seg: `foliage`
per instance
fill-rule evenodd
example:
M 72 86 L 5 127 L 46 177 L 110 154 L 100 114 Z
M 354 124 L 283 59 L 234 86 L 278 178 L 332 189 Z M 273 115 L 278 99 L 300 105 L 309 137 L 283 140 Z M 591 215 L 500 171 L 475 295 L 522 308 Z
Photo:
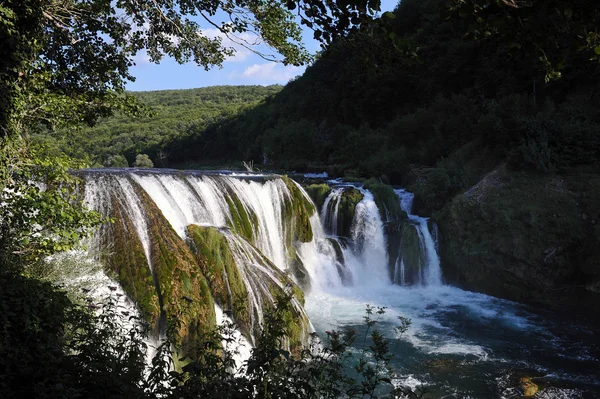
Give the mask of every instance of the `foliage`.
M 147 154 L 138 154 L 135 161 L 132 166 L 134 167 L 141 168 L 151 168 L 155 165 L 153 163 Z
M 170 56 L 180 63 L 192 61 L 206 69 L 220 65 L 234 50 L 222 45 L 224 37 L 252 50 L 254 40 L 241 34 L 258 37 L 282 57 L 271 54 L 260 54 L 265 58 L 295 65 L 305 64 L 312 59 L 301 42 L 301 30 L 291 10 L 297 9 L 302 21 L 320 33 L 319 37 L 324 43 L 371 22 L 379 7 L 379 0 L 349 1 L 343 7 L 333 2 L 323 3 L 305 0 L 283 2 L 245 1 L 215 1 L 121 0 L 115 3 L 109 0 L 78 1 L 74 0 L 8 0 L 0 6 L 0 36 L 8 45 L 0 69 L 3 86 L 1 100 L 3 105 L 2 126 L 5 134 L 24 134 L 23 129 L 37 128 L 40 123 L 53 129 L 62 126 L 76 126 L 82 123 L 94 124 L 98 118 L 122 111 L 138 115 L 142 110 L 131 95 L 124 93 L 125 82 L 135 80 L 128 69 L 134 65 L 132 58 L 140 51 L 146 51 L 152 62 L 159 62 L 163 56 Z M 225 23 L 215 18 L 217 12 L 226 14 Z
M 572 152 L 564 166 L 580 163 L 594 163 L 592 131 L 597 125 L 599 63 L 578 61 L 581 52 L 571 57 L 572 65 L 565 69 L 563 78 L 544 83 L 545 70 L 537 62 L 539 55 L 535 48 L 509 49 L 504 41 L 491 37 L 480 42 L 466 39 L 472 28 L 458 15 L 439 12 L 448 8 L 444 0 L 404 0 L 396 9 L 387 31 L 414 44 L 420 62 L 415 62 L 400 51 L 380 32 L 355 34 L 336 42 L 299 78 L 289 83 L 281 92 L 234 116 L 197 128 L 193 133 L 162 144 L 174 163 L 186 162 L 211 159 L 216 162 L 237 159 L 264 161 L 267 167 L 301 171 L 310 170 L 326 170 L 338 175 L 378 176 L 395 184 L 407 184 L 412 164 L 434 167 L 465 147 L 482 165 L 464 169 L 470 180 L 494 167 L 517 147 L 516 156 L 523 158 L 529 151 L 540 152 L 544 147 L 544 137 L 564 137 L 558 141 L 568 145 L 564 151 L 550 139 L 548 146 L 564 153 L 580 139 L 589 150 Z M 524 119 L 544 112 L 547 102 L 570 112 L 546 113 L 547 122 L 524 128 Z M 463 183 L 457 170 L 448 171 L 450 182 L 448 193 L 452 193 Z M 561 34 L 558 26 L 544 26 L 536 34 L 557 38 Z M 557 124 L 569 127 L 570 131 L 550 127 Z M 480 157 L 477 153 L 486 153 L 490 161 Z M 566 34 L 564 40 L 579 40 Z M 531 167 L 532 163 L 526 160 L 522 167 Z M 554 158 L 543 162 L 557 163 Z
M 129 167 L 129 164 L 127 160 L 123 155 L 119 154 L 117 155 L 113 155 L 108 158 L 106 164 L 106 166 L 111 167 L 124 168 Z
M 32 147 L 15 149 L 6 143 L 8 152 L 14 151 L 15 156 L 8 160 L 7 170 L 9 174 L 0 196 L 0 269 L 24 267 L 40 261 L 46 256 L 75 247 L 102 219 L 98 213 L 89 211 L 78 196 L 77 185 L 78 179 L 69 173 L 69 168 L 78 165 L 64 156 L 57 158 L 44 154 L 43 149 Z
M 328 185 L 324 183 L 318 184 L 312 184 L 304 188 L 311 198 L 316 205 L 317 209 L 321 209 L 327 197 L 331 193 L 331 189 Z
M 375 328 L 384 310 L 367 307 L 366 327 L 359 353 L 348 351 L 357 336 L 351 329 L 343 332 L 329 331 L 325 342 L 319 342 L 315 334 L 310 345 L 297 358 L 282 348 L 286 333 L 286 315 L 292 311 L 290 297 L 280 296 L 273 310 L 265 313 L 265 325 L 250 358 L 243 364 L 235 363 L 234 356 L 238 343 L 233 335 L 234 324 L 226 323 L 216 330 L 206 333 L 198 345 L 198 358 L 186 360 L 182 368 L 173 370 L 171 362 L 178 352 L 176 333 L 180 331 L 179 318 L 170 319 L 168 338 L 157 349 L 149 366 L 145 363 L 147 345 L 144 340 L 145 332 L 138 324 L 139 320 L 126 318 L 109 298 L 102 303 L 102 309 L 97 316 L 70 302 L 66 295 L 47 283 L 4 273 L 0 282 L 0 318 L 2 327 L 0 333 L 0 388 L 7 399 L 24 397 L 97 398 L 181 398 L 204 397 L 244 398 L 251 397 L 327 398 L 350 397 L 396 397 L 401 393 L 410 397 L 420 397 L 408 389 L 392 385 L 394 374 L 388 363 L 394 354 L 389 342 Z M 401 318 L 396 332 L 401 335 L 408 328 L 410 321 Z M 355 364 L 352 374 L 347 374 L 346 362 Z
M 97 318 L 84 309 L 72 303 L 64 293 L 47 283 L 2 272 L 0 280 L 0 326 L 0 388 L 5 398 L 37 397 L 62 398 L 87 398 L 116 397 L 141 398 L 145 396 L 142 384 L 145 363 L 144 358 L 145 345 L 140 327 L 135 326 L 127 332 L 119 321 L 117 310 L 111 302 L 106 303 L 103 313 Z
M 564 71 L 571 72 L 571 70 L 591 61 L 597 63 L 600 59 L 600 36 L 596 29 L 600 22 L 600 12 L 595 1 L 591 0 L 564 1 L 555 0 L 453 0 L 448 12 L 457 14 L 470 26 L 469 35 L 482 42 L 491 40 L 500 41 L 504 46 L 508 56 L 518 52 L 526 52 L 532 61 L 539 65 L 539 70 L 544 72 L 546 81 L 560 78 Z M 548 34 L 548 27 L 552 31 L 560 34 Z
M 124 114 L 118 114 L 111 118 L 103 118 L 93 127 L 84 127 L 76 132 L 66 129 L 31 135 L 34 140 L 45 144 L 76 158 L 84 159 L 89 158 L 93 164 L 99 165 L 124 167 L 123 156 L 130 165 L 139 153 L 148 154 L 158 167 L 179 166 L 184 159 L 181 154 L 193 153 L 194 149 L 176 145 L 186 137 L 200 135 L 209 124 L 217 124 L 224 119 L 232 117 L 257 103 L 263 99 L 278 92 L 281 86 L 264 86 L 218 86 L 187 90 L 175 90 L 131 93 L 137 100 L 145 105 L 152 113 L 152 117 L 132 118 Z M 114 164 L 118 158 L 119 164 Z
M 165 396 L 170 397 L 223 397 L 230 398 L 263 397 L 296 398 L 338 398 L 342 396 L 353 398 L 376 397 L 396 397 L 401 394 L 411 397 L 421 397 L 407 388 L 394 386 L 391 379 L 394 375 L 389 363 L 393 355 L 388 342 L 374 327 L 386 309 L 367 306 L 366 328 L 356 362 L 349 350 L 357 335 L 352 329 L 343 332 L 329 331 L 325 342 L 320 342 L 315 333 L 310 344 L 297 358 L 285 350 L 280 349 L 286 334 L 286 315 L 291 312 L 290 297 L 280 296 L 273 311 L 265 313 L 265 324 L 250 357 L 243 365 L 235 364 L 230 351 L 238 344 L 231 336 L 232 325 L 225 324 L 220 330 L 221 334 L 211 337 L 203 346 L 202 357 L 187 364 L 180 372 L 170 373 L 172 390 Z M 400 317 L 400 323 L 396 330 L 398 334 L 404 333 L 410 324 L 409 320 Z M 224 337 L 226 346 L 221 355 L 216 355 L 221 348 L 219 344 Z M 354 365 L 352 374 L 347 374 L 346 361 Z M 153 373 L 162 374 L 155 369 Z M 169 348 L 163 344 L 163 349 Z

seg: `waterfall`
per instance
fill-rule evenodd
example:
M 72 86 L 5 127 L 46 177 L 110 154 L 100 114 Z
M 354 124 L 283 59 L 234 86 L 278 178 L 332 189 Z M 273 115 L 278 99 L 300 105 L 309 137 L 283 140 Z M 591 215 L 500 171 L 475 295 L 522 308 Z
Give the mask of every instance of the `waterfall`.
M 84 199 L 88 206 L 113 219 L 114 223 L 104 225 L 88 245 L 91 255 L 107 264 L 129 297 L 138 304 L 140 311 L 150 322 L 156 334 L 164 325 L 161 320 L 177 307 L 195 306 L 185 323 L 189 326 L 202 326 L 225 309 L 231 313 L 248 342 L 253 343 L 260 332 L 265 312 L 274 305 L 277 295 L 293 293 L 292 302 L 294 335 L 289 337 L 289 348 L 296 348 L 308 339 L 310 323 L 303 307 L 303 297 L 287 275 L 294 260 L 289 257 L 296 252 L 294 246 L 301 246 L 298 229 L 306 228 L 300 215 L 305 214 L 307 226 L 310 206 L 314 206 L 295 182 L 276 176 L 236 176 L 220 173 L 188 173 L 118 170 L 89 170 L 81 173 L 85 183 Z M 189 327 L 190 334 L 196 334 L 193 327 Z
M 351 271 L 356 275 L 356 280 L 366 285 L 380 284 L 389 282 L 387 266 L 388 261 L 387 258 L 386 239 L 383 228 L 383 223 L 372 193 L 363 189 L 362 192 L 364 196 L 363 200 L 357 204 L 352 229 L 352 238 L 354 242 L 354 262 L 349 262 Z
M 407 268 L 414 270 L 411 284 L 432 285 L 441 285 L 442 281 L 440 263 L 438 252 L 438 236 L 437 225 L 426 218 L 411 214 L 414 195 L 404 189 L 396 189 L 395 192 L 400 202 L 401 209 L 407 212 L 408 217 L 402 228 L 402 234 L 398 256 L 395 262 L 394 283 L 402 285 L 408 284 L 406 276 Z M 406 243 L 414 230 L 418 238 L 418 247 L 415 248 L 414 243 Z M 430 229 L 430 223 L 432 225 L 433 235 Z M 406 253 L 410 251 L 418 251 L 415 253 Z M 412 264 L 406 264 L 409 260 Z M 411 244 L 413 248 L 408 247 Z
M 311 324 L 303 308 L 303 294 L 290 278 L 307 290 L 324 291 L 352 288 L 371 290 L 395 284 L 441 285 L 441 276 L 437 246 L 437 227 L 427 219 L 411 214 L 413 195 L 403 190 L 395 190 L 402 208 L 409 216 L 404 221 L 383 221 L 373 194 L 362 186 L 345 184 L 333 187 L 319 212 L 313 212 L 314 205 L 306 193 L 296 182 L 280 176 L 226 173 L 123 170 L 89 170 L 81 173 L 85 181 L 85 201 L 90 207 L 115 220 L 115 224 L 103 226 L 88 247 L 101 260 L 107 260 L 127 294 L 138 303 L 141 313 L 155 323 L 165 311 L 181 304 L 182 296 L 205 307 L 192 313 L 224 320 L 228 317 L 236 322 L 247 343 L 254 343 L 267 311 L 280 293 L 294 292 L 292 303 L 296 335 L 290 338 L 290 347 L 306 341 Z M 391 223 L 397 223 L 396 236 L 401 238 L 395 251 L 388 250 L 395 244 L 385 226 Z M 207 298 L 203 283 L 211 290 Z
M 330 193 L 325 200 L 322 207 L 321 212 L 321 222 L 323 226 L 327 229 L 330 234 L 334 235 L 338 235 L 338 223 L 339 207 L 343 191 L 343 187 L 337 187 L 332 189 Z

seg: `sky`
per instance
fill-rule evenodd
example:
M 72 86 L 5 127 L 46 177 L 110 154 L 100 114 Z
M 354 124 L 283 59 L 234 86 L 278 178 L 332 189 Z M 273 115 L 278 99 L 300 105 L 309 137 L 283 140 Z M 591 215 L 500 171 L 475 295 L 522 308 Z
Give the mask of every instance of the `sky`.
M 181 65 L 170 58 L 164 58 L 159 65 L 150 62 L 145 52 L 138 53 L 134 58 L 135 66 L 131 68 L 132 75 L 136 77 L 136 81 L 127 83 L 126 89 L 132 91 L 144 91 L 174 89 L 183 89 L 219 85 L 262 85 L 285 84 L 290 80 L 304 72 L 305 67 L 288 66 L 278 63 L 267 61 L 248 50 L 235 45 L 226 39 L 222 42 L 227 47 L 237 48 L 236 54 L 225 61 L 222 68 L 214 67 L 209 71 L 197 66 L 192 62 Z M 305 48 L 314 53 L 320 49 L 319 43 L 312 38 L 312 32 L 303 26 Z M 398 0 L 381 0 L 382 11 L 392 10 L 398 4 Z M 217 29 L 204 29 L 203 33 L 210 37 L 218 34 Z

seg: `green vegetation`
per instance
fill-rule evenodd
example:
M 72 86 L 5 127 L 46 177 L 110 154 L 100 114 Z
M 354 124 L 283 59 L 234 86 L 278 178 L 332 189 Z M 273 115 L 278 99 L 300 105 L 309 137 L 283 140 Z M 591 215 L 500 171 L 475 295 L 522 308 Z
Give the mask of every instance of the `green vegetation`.
M 321 209 L 327 197 L 331 193 L 331 189 L 325 182 L 320 184 L 312 184 L 308 186 L 304 187 L 304 188 L 307 193 L 311 198 L 317 207 L 317 210 Z
M 597 255 L 595 248 L 597 240 L 588 219 L 584 219 L 575 194 L 569 189 L 570 184 L 560 176 L 549 177 L 538 172 L 510 172 L 503 166 L 489 174 L 469 190 L 455 197 L 448 207 L 437 215 L 443 237 L 442 252 L 447 263 L 448 277 L 468 287 L 478 287 L 496 295 L 527 302 L 549 303 L 559 307 L 567 307 L 579 301 L 577 295 L 592 299 L 592 291 L 584 288 L 600 278 L 600 270 L 593 266 Z M 569 176 L 574 184 L 583 184 L 588 192 L 598 189 L 598 180 L 588 182 L 585 176 Z M 555 293 L 551 298 L 547 294 L 549 289 Z M 579 287 L 585 289 L 575 290 L 568 287 Z
M 258 222 L 257 216 L 252 212 L 249 213 L 237 196 L 234 192 L 230 192 L 226 197 L 227 202 L 232 216 L 231 227 L 235 232 L 241 235 L 252 243 Z
M 177 335 L 182 338 L 188 347 L 194 347 L 199 339 L 206 333 L 211 330 L 216 323 L 216 318 L 213 298 L 206 278 L 199 267 L 195 257 L 189 248 L 173 229 L 161 212 L 147 194 L 139 187 L 136 192 L 143 199 L 148 227 L 148 234 L 151 238 L 151 261 L 153 273 L 161 302 L 161 309 L 168 319 L 177 317 L 180 330 Z
M 289 247 L 294 241 L 309 242 L 313 239 L 312 225 L 311 227 L 310 218 L 316 211 L 315 207 L 309 199 L 305 197 L 304 193 L 299 188 L 295 182 L 287 176 L 282 177 L 291 195 L 290 202 L 287 206 L 285 211 L 287 220 L 292 220 L 292 228 L 288 233 L 287 241 Z
M 120 284 L 133 301 L 137 304 L 144 319 L 157 330 L 162 309 L 156 284 L 149 265 L 141 242 L 137 235 L 130 233 L 135 231 L 134 221 L 130 220 L 120 207 L 117 200 L 113 200 L 114 222 L 103 227 L 102 235 L 108 242 L 104 243 L 105 247 L 111 249 L 110 253 L 104 255 L 104 263 L 108 269 L 115 273 Z
M 150 155 L 137 166 L 165 166 L 241 160 L 266 160 L 267 167 L 303 170 L 318 169 L 351 177 L 378 177 L 380 181 L 408 185 L 416 193 L 415 210 L 434 213 L 439 224 L 448 278 L 472 288 L 523 301 L 585 305 L 596 318 L 600 277 L 598 266 L 600 129 L 599 9 L 594 1 L 432 0 L 403 0 L 395 11 L 370 24 L 380 1 L 319 2 L 314 0 L 226 2 L 122 0 L 118 5 L 123 18 L 115 18 L 115 3 L 107 0 L 6 0 L 0 6 L 0 240 L 0 391 L 7 397 L 269 397 L 368 397 L 400 394 L 391 384 L 387 341 L 373 328 L 372 307 L 366 318 L 372 344 L 356 366 L 358 378 L 348 378 L 341 367 L 353 335 L 328 332 L 329 344 L 322 352 L 300 351 L 307 321 L 290 312 L 290 298 L 280 299 L 268 316 L 245 375 L 232 374 L 231 354 L 220 350 L 222 338 L 211 333 L 215 318 L 211 287 L 194 256 L 158 210 L 147 205 L 151 242 L 152 275 L 134 266 L 146 261 L 139 240 L 121 244 L 111 267 L 154 324 L 164 312 L 169 326 L 168 339 L 146 375 L 141 336 L 135 329 L 129 336 L 117 327 L 110 309 L 99 318 L 89 314 L 52 286 L 34 278 L 44 257 L 73 248 L 102 218 L 83 207 L 68 168 L 82 166 L 59 155 L 60 151 L 103 165 L 126 166 L 140 154 Z M 179 115 L 183 126 L 165 118 L 166 131 L 123 128 L 123 136 L 113 137 L 116 119 L 104 121 L 98 132 L 74 129 L 117 114 L 120 119 L 151 114 L 132 94 L 124 92 L 133 55 L 145 49 L 153 62 L 168 54 L 179 62 L 192 61 L 205 68 L 222 63 L 231 52 L 219 39 L 204 36 L 192 16 L 210 17 L 222 13 L 229 14 L 232 25 L 218 27 L 224 35 L 256 32 L 289 64 L 303 64 L 312 59 L 300 43 L 301 35 L 295 15 L 329 46 L 303 76 L 283 88 L 256 89 L 250 100 L 197 114 L 194 105 L 179 104 L 185 118 L 166 107 L 153 107 L 158 115 Z M 288 237 L 288 253 L 294 240 L 311 241 L 313 206 L 289 179 L 284 180 L 293 194 L 285 216 L 294 221 Z M 368 182 L 381 206 L 396 219 L 403 218 L 391 205 L 390 189 Z M 182 370 L 171 372 L 163 354 L 172 355 L 171 346 L 181 344 L 175 352 L 194 356 Z M 125 241 L 132 226 L 121 213 L 116 219 L 115 234 Z M 235 228 L 247 235 L 252 216 L 239 214 Z M 286 276 L 267 287 L 278 298 Z M 295 356 L 284 350 L 286 335 Z M 212 94 L 237 90 L 214 88 Z M 45 145 L 31 145 L 30 136 Z M 158 102 L 166 93 L 153 93 Z
M 351 229 L 355 214 L 356 206 L 363 200 L 364 196 L 358 189 L 352 188 L 345 188 L 342 192 L 338 208 L 338 220 L 337 231 L 339 236 L 351 238 Z
M 73 157 L 87 159 L 93 164 L 106 166 L 123 167 L 133 164 L 138 154 L 147 154 L 152 162 L 159 167 L 171 166 L 182 167 L 193 166 L 178 155 L 183 149 L 176 145 L 166 148 L 171 143 L 175 143 L 187 137 L 199 137 L 207 127 L 232 117 L 252 107 L 265 98 L 275 94 L 281 90 L 281 86 L 217 86 L 197 89 L 129 93 L 137 100 L 142 103 L 152 112 L 151 116 L 133 118 L 123 113 L 110 118 L 101 119 L 94 127 L 87 127 L 76 133 L 69 130 L 60 130 L 50 133 L 46 132 L 34 135 L 33 139 L 41 142 L 58 152 L 63 152 Z M 193 160 L 202 163 L 203 159 Z
M 0 390 L 6 398 L 34 397 L 87 398 L 113 397 L 144 398 L 221 397 L 340 397 L 372 397 L 380 384 L 392 395 L 400 391 L 387 379 L 378 378 L 389 369 L 388 344 L 375 329 L 371 334 L 374 344 L 368 350 L 375 365 L 361 360 L 358 380 L 343 378 L 341 360 L 349 342 L 332 337 L 332 346 L 318 352 L 306 352 L 299 347 L 307 330 L 307 320 L 289 312 L 290 297 L 282 296 L 268 314 L 257 345 L 243 375 L 232 372 L 231 353 L 220 349 L 224 338 L 211 331 L 215 321 L 214 306 L 209 286 L 192 253 L 140 189 L 149 228 L 151 275 L 145 267 L 145 254 L 139 240 L 117 244 L 111 267 L 129 293 L 139 301 L 143 312 L 156 324 L 165 315 L 168 337 L 146 373 L 143 336 L 137 326 L 127 332 L 118 325 L 118 311 L 109 302 L 99 315 L 92 315 L 50 284 L 37 281 L 31 274 L 44 257 L 74 248 L 88 230 L 103 222 L 97 213 L 86 210 L 77 194 L 77 180 L 67 172 L 71 163 L 57 154 L 73 143 L 70 153 L 84 159 L 98 155 L 81 149 L 87 138 L 77 128 L 114 114 L 138 116 L 149 112 L 123 89 L 130 76 L 131 59 L 139 51 L 146 51 L 154 63 L 166 55 L 181 63 L 192 61 L 205 68 L 220 64 L 233 51 L 221 46 L 221 37 L 208 37 L 192 17 L 202 16 L 213 27 L 212 15 L 226 13 L 231 21 L 216 28 L 224 35 L 254 33 L 279 54 L 283 63 L 299 65 L 312 59 L 302 45 L 296 15 L 315 30 L 315 36 L 325 43 L 367 27 L 379 7 L 379 1 L 323 4 L 309 0 L 282 2 L 249 1 L 241 3 L 186 1 L 137 1 L 9 0 L 0 4 L 0 55 L 0 189 L 1 197 L 0 244 Z M 293 193 L 293 211 L 298 217 L 294 235 L 305 242 L 313 237 L 308 217 L 315 211 L 297 188 Z M 101 162 L 111 166 L 124 166 L 151 147 L 145 144 L 138 148 L 126 142 L 116 151 L 107 152 Z M 130 241 L 132 225 L 123 212 L 117 214 L 114 229 L 118 240 Z M 169 154 L 154 147 L 156 159 L 138 158 L 134 165 L 148 168 L 151 160 L 164 166 Z M 193 356 L 180 372 L 171 368 L 169 360 L 177 353 Z M 287 338 L 296 349 L 297 359 L 281 348 Z M 45 145 L 45 149 L 29 146 L 33 135 Z M 290 281 L 283 275 L 277 287 Z M 291 291 L 300 297 L 301 292 L 295 287 Z M 123 150 L 132 148 L 136 151 L 129 155 Z M 320 362 L 318 371 L 311 365 Z
M 150 159 L 147 154 L 138 154 L 136 157 L 135 161 L 132 166 L 138 168 L 152 168 L 154 165 L 152 161 Z
M 193 243 L 192 248 L 202 272 L 209 284 L 212 295 L 219 306 L 232 312 L 233 318 L 243 333 L 247 336 L 254 333 L 251 321 L 252 308 L 245 285 L 243 281 L 227 240 L 216 227 L 205 227 L 190 225 L 188 229 L 188 234 Z
M 392 221 L 406 219 L 408 214 L 401 209 L 398 197 L 391 186 L 377 181 L 373 179 L 370 179 L 364 182 L 364 188 L 368 189 L 373 194 L 375 203 L 376 203 L 381 215 L 382 221 Z

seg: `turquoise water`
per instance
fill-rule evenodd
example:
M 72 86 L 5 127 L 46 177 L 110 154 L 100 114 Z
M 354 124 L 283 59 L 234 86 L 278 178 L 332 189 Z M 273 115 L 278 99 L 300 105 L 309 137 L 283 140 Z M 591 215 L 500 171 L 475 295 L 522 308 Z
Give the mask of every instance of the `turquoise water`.
M 396 339 L 393 328 L 397 323 L 397 316 L 409 317 L 413 323 L 408 332 L 398 339 L 392 363 L 397 373 L 396 382 L 415 388 L 422 388 L 428 391 L 426 397 L 457 398 L 505 398 L 520 397 L 519 382 L 520 377 L 530 377 L 541 389 L 536 398 L 600 398 L 600 350 L 598 337 L 592 329 L 572 323 L 566 323 L 550 315 L 541 316 L 527 306 L 448 286 L 426 287 L 403 287 L 391 285 L 382 285 L 376 289 L 360 290 L 352 286 L 313 293 L 307 297 L 306 309 L 317 332 L 348 327 L 364 332 L 363 316 L 366 304 L 387 307 L 386 312 L 379 320 L 378 327 L 389 339 Z

